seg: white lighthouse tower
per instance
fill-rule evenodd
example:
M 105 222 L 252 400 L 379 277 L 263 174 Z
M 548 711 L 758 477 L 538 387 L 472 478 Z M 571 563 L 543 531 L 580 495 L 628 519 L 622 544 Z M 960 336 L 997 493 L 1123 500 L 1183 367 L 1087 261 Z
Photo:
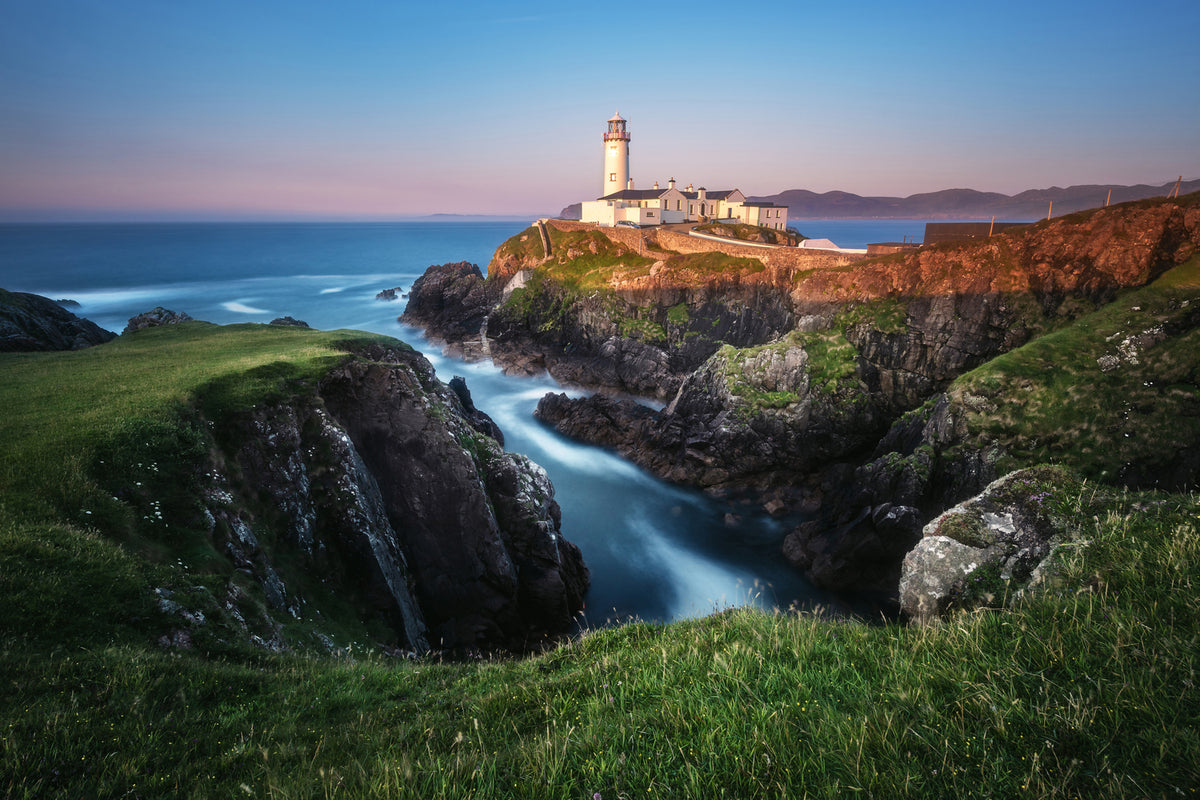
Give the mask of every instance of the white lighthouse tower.
M 604 135 L 604 179 L 601 197 L 626 189 L 629 179 L 629 149 L 630 135 L 626 129 L 626 121 L 617 113 L 607 122 L 607 130 Z

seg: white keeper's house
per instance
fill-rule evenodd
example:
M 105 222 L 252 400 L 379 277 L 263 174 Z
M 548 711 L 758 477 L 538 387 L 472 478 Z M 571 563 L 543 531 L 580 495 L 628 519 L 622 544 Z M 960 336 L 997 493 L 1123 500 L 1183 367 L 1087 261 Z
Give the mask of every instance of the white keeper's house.
M 609 226 L 628 224 L 642 226 L 677 223 L 728 220 L 779 230 L 787 228 L 787 207 L 763 202 L 747 202 L 745 195 L 738 189 L 720 190 L 695 189 L 690 185 L 683 189 L 677 188 L 675 179 L 671 178 L 663 190 L 656 181 L 650 189 L 637 189 L 629 175 L 629 134 L 626 120 L 616 113 L 608 122 L 608 128 L 604 135 L 604 168 L 603 193 L 598 199 L 582 203 L 581 221 Z

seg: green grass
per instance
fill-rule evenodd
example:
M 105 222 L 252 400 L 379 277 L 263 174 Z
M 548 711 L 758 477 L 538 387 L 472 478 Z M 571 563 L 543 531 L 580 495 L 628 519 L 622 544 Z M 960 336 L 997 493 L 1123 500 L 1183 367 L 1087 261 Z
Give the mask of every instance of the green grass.
M 499 246 L 494 255 L 494 259 L 498 260 L 511 259 L 536 263 L 536 261 L 544 257 L 544 250 L 537 227 L 533 225 L 508 239 Z M 552 248 L 556 246 L 555 237 L 557 230 L 552 226 L 547 226 L 551 237 Z
M 671 273 L 700 283 L 716 279 L 759 273 L 766 269 L 759 259 L 731 256 L 716 252 L 681 254 L 654 247 L 649 241 L 639 252 L 597 230 L 559 230 L 550 225 L 553 257 L 538 268 L 536 274 L 572 292 L 587 293 L 599 290 L 610 290 L 620 282 L 649 276 L 654 264 L 661 260 Z M 497 251 L 497 257 L 529 258 L 535 249 L 540 256 L 540 241 L 535 233 L 524 232 L 507 240 Z
M 5 678 L 0 684 L 0 791 L 8 796 L 269 797 L 736 797 L 1080 797 L 1192 796 L 1200 781 L 1200 703 L 1194 685 L 1200 641 L 1200 499 L 1189 497 L 1090 493 L 1072 497 L 1081 543 L 1069 552 L 1064 567 L 1066 592 L 1021 603 L 1012 611 L 957 615 L 939 625 L 917 628 L 829 621 L 810 616 L 739 610 L 670 625 L 640 623 L 594 632 L 532 660 L 447 664 L 396 661 L 365 654 L 336 658 L 264 655 L 216 660 L 131 646 L 41 649 L 4 643 Z
M 761 261 L 755 258 L 731 256 L 720 252 L 711 251 L 699 253 L 673 255 L 665 260 L 665 267 L 672 272 L 700 282 L 737 276 L 759 274 L 767 269 Z
M 10 512 L 33 519 L 68 519 L 86 523 L 78 514 L 98 499 L 93 471 L 150 470 L 150 460 L 158 450 L 165 456 L 197 445 L 182 410 L 205 392 L 209 416 L 267 400 L 284 385 L 313 379 L 346 354 L 340 343 L 353 339 L 365 341 L 393 340 L 350 331 L 320 332 L 282 326 L 245 325 L 217 326 L 199 322 L 148 329 L 95 348 L 68 352 L 0 354 L 0 407 L 7 410 L 0 418 L 0 496 Z
M 892 334 L 906 331 L 907 306 L 895 297 L 848 304 L 835 318 L 834 325 L 844 331 L 856 325 L 867 325 L 883 333 Z
M 985 397 L 984 404 L 972 403 L 966 416 L 976 445 L 990 440 L 1002 443 L 1010 455 L 1000 466 L 1058 460 L 1092 477 L 1115 481 L 1126 463 L 1168 466 L 1175 456 L 1170 443 L 1200 440 L 1200 386 L 1197 379 L 1197 355 L 1200 351 L 1200 261 L 1198 257 L 1170 271 L 1149 286 L 1123 294 L 1116 302 L 993 360 L 958 379 L 950 390 L 952 397 Z M 1164 331 L 1164 340 L 1141 346 L 1125 347 L 1122 342 L 1158 330 Z M 1107 371 L 1098 361 L 1109 358 Z
M 798 392 L 787 390 L 768 390 L 761 384 L 760 373 L 764 365 L 764 356 L 774 355 L 780 359 L 789 348 L 802 347 L 809 357 L 806 366 L 810 393 L 820 393 L 830 396 L 846 395 L 861 388 L 857 377 L 856 350 L 839 327 L 824 331 L 810 332 L 792 331 L 782 338 L 764 345 L 742 348 L 725 345 L 717 354 L 726 361 L 725 376 L 728 392 L 743 403 L 742 416 L 757 414 L 763 410 L 784 408 L 804 399 Z
M 406 349 L 394 339 L 348 331 L 322 332 L 278 326 L 189 323 L 128 334 L 102 346 L 68 352 L 0 355 L 0 527 L 0 632 L 20 638 L 54 638 L 74 644 L 152 639 L 176 624 L 162 613 L 155 590 L 169 591 L 183 607 L 203 613 L 210 623 L 196 627 L 196 645 L 215 653 L 239 646 L 228 633 L 243 628 L 231 618 L 229 591 L 237 591 L 237 609 L 251 632 L 269 632 L 270 625 L 257 582 L 235 571 L 229 558 L 214 545 L 200 497 L 213 484 L 205 475 L 224 416 L 283 397 L 302 397 L 331 366 L 351 356 L 346 351 L 373 342 Z M 325 598 L 326 618 L 317 626 L 343 642 L 363 635 L 364 625 L 333 598 Z M 270 544 L 271 533 L 259 526 L 259 538 Z M 311 633 L 311 623 L 293 642 Z

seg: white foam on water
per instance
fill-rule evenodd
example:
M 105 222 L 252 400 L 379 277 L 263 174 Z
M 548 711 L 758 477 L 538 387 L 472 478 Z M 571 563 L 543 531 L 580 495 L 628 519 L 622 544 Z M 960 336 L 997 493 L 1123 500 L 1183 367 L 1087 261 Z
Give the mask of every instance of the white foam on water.
M 626 521 L 646 548 L 646 555 L 657 563 L 662 574 L 670 574 L 668 581 L 674 589 L 675 597 L 671 609 L 672 616 L 677 619 L 701 616 L 726 608 L 748 604 L 752 590 L 747 584 L 748 575 L 724 566 L 674 542 L 650 519 L 641 513 Z
M 170 286 L 157 286 L 152 288 L 138 289 L 115 289 L 74 292 L 65 295 L 59 290 L 57 295 L 53 292 L 34 292 L 47 296 L 59 296 L 76 301 L 85 309 L 103 309 L 121 306 L 136 302 L 145 302 L 185 294 L 182 290 L 172 293 Z
M 267 310 L 254 307 L 245 304 L 239 301 L 229 301 L 221 303 L 221 306 L 228 311 L 236 313 L 253 314 L 266 314 L 271 313 Z
M 344 291 L 346 287 L 333 287 L 320 290 L 320 295 L 339 293 Z

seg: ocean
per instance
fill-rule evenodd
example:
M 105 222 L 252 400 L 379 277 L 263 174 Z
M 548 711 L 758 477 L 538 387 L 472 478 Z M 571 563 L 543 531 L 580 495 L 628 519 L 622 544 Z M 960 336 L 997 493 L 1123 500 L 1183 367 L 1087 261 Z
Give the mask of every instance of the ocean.
M 492 416 L 505 432 L 507 448 L 527 455 L 548 471 L 563 509 L 563 534 L 580 546 L 592 576 L 585 621 L 592 626 L 632 618 L 665 622 L 740 605 L 870 613 L 871 603 L 846 600 L 816 589 L 783 562 L 779 547 L 795 521 L 775 520 L 751 506 L 734 505 L 664 483 L 606 451 L 569 441 L 532 419 L 532 412 L 543 393 L 563 390 L 550 379 L 505 376 L 489 364 L 470 364 L 445 356 L 418 331 L 397 322 L 405 301 L 376 301 L 376 294 L 387 287 L 406 291 L 430 264 L 469 260 L 485 269 L 496 247 L 527 222 L 45 224 L 0 225 L 0 288 L 80 302 L 74 312 L 118 333 L 130 317 L 159 305 L 214 323 L 263 322 L 288 315 L 321 329 L 351 328 L 392 335 L 423 351 L 444 381 L 462 374 L 477 406 Z M 791 221 L 805 236 L 829 238 L 844 248 L 923 235 L 924 221 L 821 221 Z

